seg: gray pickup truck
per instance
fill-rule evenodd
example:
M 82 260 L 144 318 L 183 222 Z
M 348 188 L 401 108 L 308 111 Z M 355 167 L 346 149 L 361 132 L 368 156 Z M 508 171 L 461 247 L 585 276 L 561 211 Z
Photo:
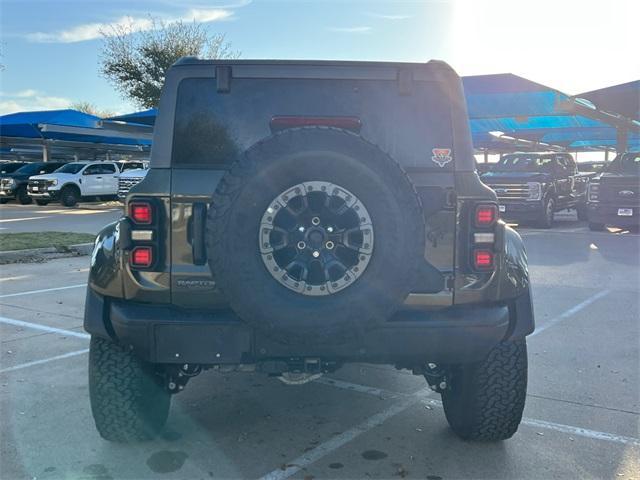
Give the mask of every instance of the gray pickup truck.
M 534 328 L 526 252 L 518 234 L 499 220 L 497 198 L 476 173 L 461 79 L 447 64 L 436 60 L 425 64 L 303 61 L 210 61 L 185 58 L 170 68 L 161 96 L 148 174 L 125 197 L 126 216 L 99 232 L 92 256 L 84 324 L 90 334 L 89 381 L 92 410 L 98 432 L 112 442 L 148 439 L 158 433 L 166 421 L 172 396 L 203 370 L 262 372 L 291 384 L 307 383 L 350 362 L 389 364 L 425 377 L 431 388 L 442 395 L 445 414 L 453 430 L 464 439 L 496 441 L 512 437 L 520 423 L 526 395 L 527 375 L 526 337 Z

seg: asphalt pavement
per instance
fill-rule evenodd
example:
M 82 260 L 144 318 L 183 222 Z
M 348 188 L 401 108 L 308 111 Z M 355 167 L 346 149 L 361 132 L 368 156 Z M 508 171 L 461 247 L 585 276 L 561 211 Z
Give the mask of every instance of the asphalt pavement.
M 529 388 L 524 420 L 517 434 L 508 441 L 491 444 L 462 442 L 449 430 L 437 395 L 427 391 L 424 379 L 389 367 L 355 364 L 303 386 L 288 386 L 273 378 L 255 374 L 224 374 L 208 371 L 193 380 L 173 401 L 168 424 L 157 441 L 119 446 L 103 441 L 95 431 L 88 402 L 87 357 L 88 339 L 82 329 L 82 316 L 89 257 L 57 259 L 45 263 L 3 265 L 0 277 L 0 478 L 142 479 L 227 478 L 296 479 L 329 478 L 416 478 L 433 480 L 459 478 L 640 478 L 640 330 L 640 236 L 617 230 L 605 233 L 590 233 L 583 223 L 568 219 L 553 230 L 522 229 L 530 260 L 537 330 L 528 340 L 530 364 Z
M 118 202 L 96 203 L 82 203 L 72 208 L 65 207 L 59 204 L 51 204 L 47 206 L 39 206 L 35 204 L 27 205 L 21 205 L 13 202 L 0 205 L 0 233 L 36 232 L 55 231 L 97 234 L 103 226 L 116 220 L 122 215 L 122 207 Z

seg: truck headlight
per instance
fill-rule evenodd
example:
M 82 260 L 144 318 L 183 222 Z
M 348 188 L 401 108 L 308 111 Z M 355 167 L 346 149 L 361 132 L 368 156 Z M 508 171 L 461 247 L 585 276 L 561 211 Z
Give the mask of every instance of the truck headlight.
M 589 183 L 587 193 L 588 191 L 588 201 L 593 202 L 598 202 L 599 200 L 599 184 L 597 183 Z
M 542 184 L 538 182 L 529 182 L 527 183 L 528 189 L 528 196 L 527 200 L 534 201 L 540 200 L 542 197 Z
M 58 184 L 58 180 L 57 179 L 53 179 L 48 181 L 48 185 L 52 186 L 56 186 Z

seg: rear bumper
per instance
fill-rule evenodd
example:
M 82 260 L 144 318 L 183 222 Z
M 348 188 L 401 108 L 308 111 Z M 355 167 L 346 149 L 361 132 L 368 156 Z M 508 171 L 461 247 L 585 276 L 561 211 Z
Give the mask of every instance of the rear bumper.
M 310 345 L 285 344 L 274 341 L 243 323 L 230 311 L 187 310 L 165 305 L 152 305 L 105 298 L 88 288 L 85 310 L 84 328 L 88 332 L 130 347 L 141 358 L 152 363 L 185 363 L 210 365 L 266 362 L 270 360 L 312 357 L 341 363 L 356 362 L 381 363 L 401 365 L 423 365 L 427 362 L 452 363 L 467 363 L 482 360 L 492 348 L 505 339 L 523 337 L 532 332 L 534 327 L 531 301 L 528 291 L 509 305 L 451 307 L 431 312 L 418 311 L 404 312 L 382 327 L 366 332 L 346 343 Z
M 587 209 L 589 222 L 615 226 L 620 227 L 633 227 L 640 226 L 640 206 L 624 206 L 624 205 L 593 203 L 590 202 Z M 618 215 L 618 211 L 620 208 L 631 209 L 633 214 L 630 216 L 622 216 Z

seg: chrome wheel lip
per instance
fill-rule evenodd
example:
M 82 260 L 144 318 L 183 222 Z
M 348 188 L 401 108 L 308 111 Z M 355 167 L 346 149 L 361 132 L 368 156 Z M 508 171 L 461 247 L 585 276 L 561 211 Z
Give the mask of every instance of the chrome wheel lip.
M 300 183 L 285 190 L 272 200 L 261 218 L 259 233 L 259 250 L 264 264 L 271 276 L 282 285 L 293 291 L 306 296 L 325 296 L 334 294 L 343 290 L 353 284 L 363 274 L 371 260 L 374 246 L 374 232 L 370 214 L 360 199 L 348 190 L 334 183 L 319 180 Z M 274 250 L 270 242 L 270 234 L 274 227 L 274 221 L 279 211 L 287 207 L 287 203 L 294 197 L 304 195 L 315 191 L 319 191 L 331 196 L 339 197 L 344 201 L 348 208 L 356 212 L 360 220 L 359 228 L 366 240 L 358 249 L 357 262 L 349 267 L 346 272 L 341 278 L 319 284 L 310 284 L 292 278 L 276 261 L 273 254 Z

